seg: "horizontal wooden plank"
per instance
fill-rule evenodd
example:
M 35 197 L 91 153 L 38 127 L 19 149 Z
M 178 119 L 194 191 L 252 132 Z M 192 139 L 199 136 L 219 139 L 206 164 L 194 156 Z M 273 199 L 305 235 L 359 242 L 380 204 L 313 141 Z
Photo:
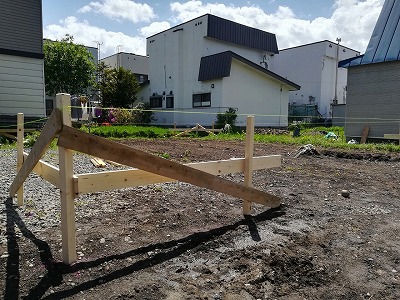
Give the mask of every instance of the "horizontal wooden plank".
M 387 139 L 400 139 L 400 134 L 384 134 L 384 138 Z
M 59 174 L 59 168 L 52 165 L 42 160 L 39 160 L 35 167 L 34 167 L 32 171 L 43 178 L 45 180 L 57 187 L 59 187 L 60 183 Z M 24 158 L 28 158 L 28 153 L 24 152 Z
M 59 146 L 89 154 L 103 159 L 110 160 L 133 167 L 136 167 L 145 171 L 184 182 L 189 183 L 233 196 L 239 198 L 272 207 L 278 207 L 280 204 L 280 199 L 276 196 L 258 190 L 205 172 L 200 170 L 168 160 L 122 144 L 89 134 L 68 126 L 64 126 L 59 136 L 58 142 Z
M 180 128 L 169 128 L 169 130 L 173 131 L 177 131 L 179 132 L 191 130 L 193 133 L 193 131 L 196 132 L 196 131 L 203 132 L 207 131 L 214 132 L 220 132 L 223 130 L 221 129 L 207 129 L 209 128 L 203 129 L 202 128 L 196 129 Z
M 0 128 L 0 133 L 14 133 L 18 132 L 18 129 L 14 128 L 6 129 Z M 30 132 L 37 131 L 37 129 L 29 128 L 24 128 L 24 132 Z
M 6 132 L 1 132 L 0 130 L 0 135 L 4 136 L 5 137 L 16 141 L 17 139 L 18 138 L 14 135 L 10 134 Z
M 173 179 L 137 169 L 131 170 L 109 171 L 95 173 L 79 174 L 75 175 L 77 179 L 77 188 L 76 192 L 80 194 L 85 193 L 89 193 L 124 188 L 174 181 Z M 217 175 L 222 175 L 232 173 L 244 172 L 244 157 L 235 159 L 215 161 L 195 163 L 190 163 L 186 165 L 198 170 L 201 170 L 210 174 Z M 268 168 L 279 167 L 281 164 L 281 155 L 274 155 L 270 156 L 253 157 L 254 170 L 259 170 Z

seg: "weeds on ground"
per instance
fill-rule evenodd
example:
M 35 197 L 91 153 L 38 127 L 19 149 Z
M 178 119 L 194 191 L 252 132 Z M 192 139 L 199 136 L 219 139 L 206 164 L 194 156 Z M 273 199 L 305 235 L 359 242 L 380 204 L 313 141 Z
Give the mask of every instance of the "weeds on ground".
M 351 149 L 370 151 L 400 152 L 400 145 L 396 145 L 392 143 L 377 143 L 355 144 L 348 144 L 345 139 L 343 127 L 306 127 L 301 130 L 300 136 L 293 137 L 293 131 L 290 131 L 286 134 L 255 134 L 254 138 L 256 142 L 267 143 L 278 143 L 294 145 L 303 145 L 310 144 L 324 148 Z M 89 133 L 107 138 L 120 139 L 151 138 L 170 138 L 177 134 L 166 128 L 126 125 L 124 126 L 82 126 L 81 130 Z M 208 140 L 245 140 L 246 136 L 245 131 L 227 133 L 221 132 L 217 134 L 197 133 L 186 136 L 181 136 L 178 138 L 192 138 Z M 39 132 L 34 132 L 27 135 L 25 139 L 24 147 L 32 147 L 39 135 Z M 3 142 L 0 149 L 10 149 L 15 148 L 15 142 L 11 142 L 5 143 Z M 328 132 L 333 133 L 338 138 L 326 138 Z M 51 143 L 51 148 L 56 148 L 56 139 Z M 165 157 L 169 155 L 161 152 L 160 156 Z

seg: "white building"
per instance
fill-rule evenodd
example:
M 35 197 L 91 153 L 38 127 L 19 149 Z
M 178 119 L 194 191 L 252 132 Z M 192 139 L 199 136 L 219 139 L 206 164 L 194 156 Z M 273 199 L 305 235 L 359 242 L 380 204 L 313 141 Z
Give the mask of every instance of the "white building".
M 289 92 L 300 89 L 298 85 L 272 72 L 266 68 L 266 60 L 278 52 L 275 34 L 270 33 L 236 23 L 213 15 L 207 14 L 147 38 L 147 53 L 149 57 L 149 77 L 150 83 L 144 87 L 138 98 L 142 101 L 150 100 L 151 107 L 160 111 L 156 113 L 157 123 L 162 124 L 171 124 L 175 123 L 182 127 L 198 123 L 208 125 L 215 121 L 217 113 L 223 113 L 231 107 L 237 110 L 238 118 L 237 125 L 241 126 L 245 125 L 246 115 L 256 115 L 256 126 L 288 126 L 288 106 Z
M 346 104 L 347 69 L 337 67 L 339 61 L 359 55 L 359 52 L 336 43 L 325 40 L 318 42 L 285 49 L 279 50 L 279 54 L 269 60 L 269 65 L 271 70 L 300 85 L 301 89 L 297 91 L 293 91 L 289 93 L 289 103 L 293 105 L 317 105 L 319 113 L 326 119 L 332 118 L 331 104 Z M 335 98 L 335 86 L 336 88 L 336 101 Z
M 139 83 L 143 83 L 148 80 L 149 68 L 149 57 L 140 55 L 133 54 L 133 53 L 120 52 L 101 59 L 100 61 L 104 63 L 112 68 L 117 68 L 122 67 L 127 70 L 129 70 L 136 75 L 136 77 Z

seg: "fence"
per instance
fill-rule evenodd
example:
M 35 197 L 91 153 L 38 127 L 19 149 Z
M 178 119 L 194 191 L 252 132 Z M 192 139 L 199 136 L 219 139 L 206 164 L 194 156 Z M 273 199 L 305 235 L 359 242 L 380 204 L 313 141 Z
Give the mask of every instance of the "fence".
M 23 205 L 23 184 L 32 170 L 33 171 L 60 189 L 61 211 L 62 251 L 63 263 L 70 264 L 77 260 L 74 198 L 79 194 L 179 180 L 239 198 L 243 200 L 243 214 L 251 214 L 251 202 L 262 204 L 271 207 L 279 207 L 280 199 L 274 195 L 252 188 L 252 174 L 254 170 L 277 167 L 282 163 L 280 155 L 253 157 L 254 139 L 254 116 L 247 117 L 245 158 L 196 163 L 182 165 L 119 143 L 85 133 L 71 127 L 70 94 L 58 94 L 56 98 L 57 106 L 43 128 L 41 134 L 28 154 L 23 153 L 23 114 L 18 114 L 18 133 L 17 164 L 18 172 L 10 187 L 10 197 L 17 195 L 17 205 Z M 84 174 L 73 174 L 73 150 L 81 152 L 129 166 L 137 169 Z M 58 135 L 59 168 L 42 161 L 41 158 L 52 141 Z M 216 175 L 244 172 L 244 185 L 227 180 Z

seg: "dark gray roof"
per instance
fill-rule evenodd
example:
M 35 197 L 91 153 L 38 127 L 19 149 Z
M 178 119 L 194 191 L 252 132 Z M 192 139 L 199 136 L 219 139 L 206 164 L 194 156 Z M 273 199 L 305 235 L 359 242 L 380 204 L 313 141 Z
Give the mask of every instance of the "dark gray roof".
M 275 34 L 274 34 L 244 25 L 225 19 L 218 17 L 214 15 L 208 14 L 208 20 L 207 37 L 213 38 L 227 42 L 251 48 L 270 52 L 275 54 L 279 53 Z
M 279 53 L 275 34 L 264 31 L 237 23 L 211 14 L 206 14 L 196 18 L 175 26 L 146 38 L 149 39 L 160 34 L 171 30 L 174 32 L 183 30 L 182 25 L 207 16 L 208 24 L 206 37 L 216 39 L 230 43 L 254 49 L 265 51 L 276 54 Z
M 381 12 L 364 55 L 348 59 L 340 62 L 339 67 L 348 67 L 367 64 L 400 60 L 400 0 L 386 0 L 384 4 Z
M 267 75 L 291 87 L 296 90 L 300 90 L 300 86 L 282 77 L 275 73 L 270 71 L 235 53 L 231 51 L 227 51 L 219 53 L 213 55 L 202 57 L 200 64 L 198 80 L 203 81 L 218 79 L 230 76 L 232 60 L 233 58 L 238 60 L 257 70 L 262 72 Z

